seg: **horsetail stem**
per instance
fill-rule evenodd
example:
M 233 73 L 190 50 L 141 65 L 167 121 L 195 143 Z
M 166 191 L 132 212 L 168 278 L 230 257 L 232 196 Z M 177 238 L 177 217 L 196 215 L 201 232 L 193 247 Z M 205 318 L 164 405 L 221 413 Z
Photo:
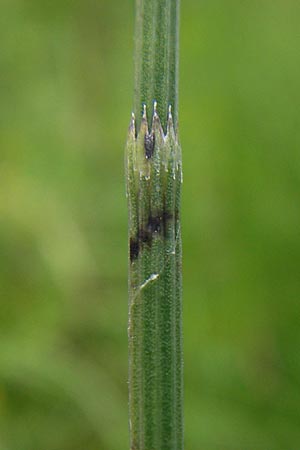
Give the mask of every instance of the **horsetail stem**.
M 130 122 L 126 150 L 127 191 L 129 215 L 129 389 L 130 443 L 131 450 L 183 450 L 182 378 L 181 277 L 181 254 L 180 199 L 182 177 L 181 154 L 177 131 L 178 0 L 137 0 L 136 37 L 135 111 Z
M 140 118 L 143 112 L 143 105 L 147 105 L 147 107 L 150 119 L 153 113 L 153 105 L 154 99 L 157 103 L 157 112 L 160 118 L 163 129 L 166 133 L 167 118 L 169 105 L 172 106 L 175 129 L 177 128 L 178 112 L 178 49 L 179 27 L 179 0 L 136 0 L 135 48 L 135 78 L 134 101 L 134 111 L 136 115 L 137 124 L 140 125 Z

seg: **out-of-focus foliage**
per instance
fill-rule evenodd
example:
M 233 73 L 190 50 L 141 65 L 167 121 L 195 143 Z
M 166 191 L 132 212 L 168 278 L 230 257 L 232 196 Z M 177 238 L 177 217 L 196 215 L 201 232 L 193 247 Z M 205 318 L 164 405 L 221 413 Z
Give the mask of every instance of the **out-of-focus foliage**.
M 123 170 L 123 152 L 133 95 L 133 1 L 76 0 L 72 1 L 1 0 L 0 34 L 0 450 L 122 450 L 128 448 L 127 415 L 127 242 L 127 217 Z M 300 448 L 300 131 L 300 3 L 294 0 L 253 1 L 183 0 L 181 23 L 180 127 L 184 164 L 183 223 L 184 259 L 185 406 L 186 450 L 296 450 Z

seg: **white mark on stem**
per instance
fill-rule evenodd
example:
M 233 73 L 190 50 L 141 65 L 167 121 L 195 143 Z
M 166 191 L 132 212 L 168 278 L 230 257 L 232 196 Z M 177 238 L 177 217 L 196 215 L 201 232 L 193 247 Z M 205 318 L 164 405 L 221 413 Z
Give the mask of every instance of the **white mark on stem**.
M 149 283 L 156 280 L 159 276 L 159 274 L 155 273 L 157 274 L 151 274 L 149 278 L 142 283 L 140 287 L 140 290 L 144 289 Z

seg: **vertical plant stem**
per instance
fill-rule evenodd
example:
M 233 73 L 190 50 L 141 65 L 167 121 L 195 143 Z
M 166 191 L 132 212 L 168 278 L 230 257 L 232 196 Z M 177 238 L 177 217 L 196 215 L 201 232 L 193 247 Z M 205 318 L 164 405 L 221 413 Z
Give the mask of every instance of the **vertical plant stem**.
M 166 133 L 167 118 L 169 105 L 171 105 L 173 113 L 173 117 L 175 129 L 177 128 L 178 110 L 178 55 L 179 33 L 179 0 L 136 0 L 135 50 L 135 75 L 134 110 L 138 127 L 140 124 L 140 118 L 143 112 L 143 105 L 147 105 L 148 116 L 152 119 L 153 111 L 153 102 L 157 101 L 157 112 L 162 124 L 163 129 Z
M 129 216 L 129 391 L 130 437 L 131 450 L 183 450 L 183 416 L 182 335 L 181 262 L 180 198 L 182 177 L 181 162 L 181 151 L 177 135 L 178 10 L 179 0 L 136 0 L 135 96 L 133 117 L 130 124 L 126 149 L 127 189 Z

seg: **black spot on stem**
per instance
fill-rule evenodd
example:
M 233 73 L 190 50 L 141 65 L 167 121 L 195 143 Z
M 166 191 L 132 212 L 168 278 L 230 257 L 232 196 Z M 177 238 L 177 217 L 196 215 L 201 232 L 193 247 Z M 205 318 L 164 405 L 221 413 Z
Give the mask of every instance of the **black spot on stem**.
M 149 232 L 154 233 L 159 233 L 163 231 L 165 237 L 166 233 L 167 222 L 173 218 L 172 214 L 169 213 L 165 211 L 161 212 L 163 213 L 154 216 L 150 215 L 148 221 L 148 228 Z
M 130 238 L 130 260 L 131 262 L 136 259 L 137 259 L 139 252 L 139 242 L 136 240 L 132 238 Z
M 152 238 L 152 234 L 147 230 L 149 229 L 144 230 L 146 229 L 141 228 L 138 233 L 138 237 L 141 243 L 144 244 L 151 244 Z
M 147 222 L 146 226 L 139 229 L 136 236 L 130 238 L 130 261 L 132 262 L 137 259 L 141 250 L 145 246 L 151 247 L 153 238 L 155 234 L 163 233 L 163 236 L 166 236 L 167 230 L 167 222 L 172 219 L 173 219 L 173 215 L 165 211 L 160 214 L 154 215 L 150 215 Z
M 146 159 L 150 159 L 152 156 L 154 151 L 155 141 L 155 136 L 153 133 L 147 134 L 149 133 L 145 134 L 144 143 L 145 153 Z

